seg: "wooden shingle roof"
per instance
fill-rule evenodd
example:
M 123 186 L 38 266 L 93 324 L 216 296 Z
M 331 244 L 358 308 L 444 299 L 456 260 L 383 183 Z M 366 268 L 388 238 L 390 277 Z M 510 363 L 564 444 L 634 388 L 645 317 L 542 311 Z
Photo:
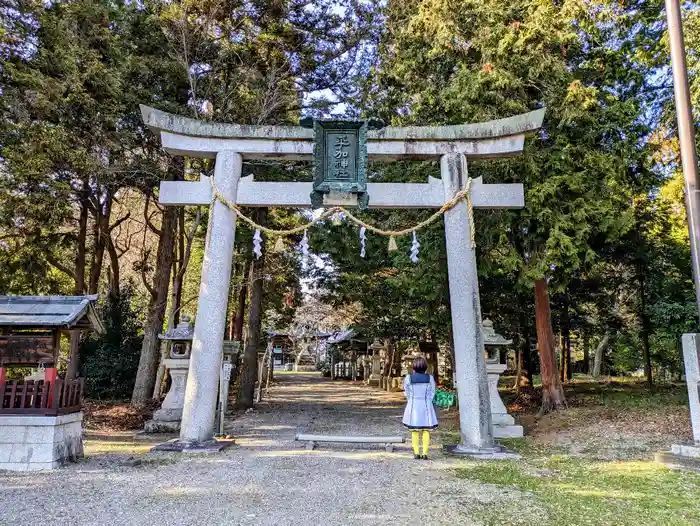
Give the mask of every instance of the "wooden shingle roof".
M 104 327 L 95 309 L 98 297 L 94 295 L 78 296 L 12 296 L 0 295 L 0 326 L 7 326 L 31 328 L 92 329 L 100 333 L 104 332 Z

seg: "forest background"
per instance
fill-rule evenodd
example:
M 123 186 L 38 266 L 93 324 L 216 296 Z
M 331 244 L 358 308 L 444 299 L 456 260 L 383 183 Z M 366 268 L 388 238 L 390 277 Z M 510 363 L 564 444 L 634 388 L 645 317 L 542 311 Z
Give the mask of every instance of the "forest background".
M 128 398 L 136 405 L 151 398 L 160 357 L 157 335 L 195 312 L 208 209 L 159 207 L 157 186 L 160 180 L 193 180 L 214 170 L 211 162 L 169 157 L 140 119 L 139 103 L 198 119 L 249 124 L 298 124 L 301 117 L 381 118 L 389 125 L 459 124 L 506 117 L 547 106 L 543 130 L 528 139 L 523 157 L 471 164 L 469 173 L 488 182 L 524 182 L 525 209 L 476 212 L 476 236 L 483 315 L 493 320 L 498 331 L 515 341 L 519 387 L 542 381 L 545 411 L 566 404 L 561 384 L 577 373 L 643 376 L 649 387 L 682 375 L 679 335 L 698 330 L 680 169 L 663 3 L 658 1 L 511 0 L 287 1 L 218 0 L 162 2 L 0 0 L 0 294 L 98 294 L 107 332 L 66 341 L 64 374 L 86 376 L 92 397 Z M 252 254 L 252 231 L 238 225 L 226 338 L 244 341 L 248 355 L 256 351 L 267 330 L 291 331 L 303 327 L 330 331 L 351 325 L 399 350 L 419 339 L 433 339 L 449 349 L 451 333 L 443 227 L 438 223 L 420 233 L 420 262 L 409 260 L 410 239 L 398 238 L 399 251 L 388 252 L 385 239 L 368 236 L 366 257 L 361 259 L 358 233 L 353 225 L 328 223 L 309 233 L 314 263 L 305 267 L 293 238 L 282 253 L 267 249 L 259 260 Z M 684 21 L 694 108 L 700 108 L 700 13 L 693 3 L 685 4 Z M 414 162 L 370 166 L 372 181 L 425 181 L 439 172 L 436 163 Z M 261 180 L 311 180 L 310 166 L 298 163 L 256 163 L 243 166 Z M 405 226 L 426 217 L 431 211 L 384 211 L 362 215 L 385 229 Z M 259 209 L 249 211 L 259 224 L 293 226 L 306 220 L 303 210 Z M 252 375 L 238 396 L 242 406 L 252 405 Z M 540 357 L 557 358 L 558 370 L 540 370 Z

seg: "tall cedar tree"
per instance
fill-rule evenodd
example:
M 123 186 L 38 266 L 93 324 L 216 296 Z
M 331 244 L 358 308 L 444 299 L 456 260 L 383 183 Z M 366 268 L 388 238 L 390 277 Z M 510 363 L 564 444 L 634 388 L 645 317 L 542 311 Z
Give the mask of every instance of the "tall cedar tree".
M 155 99 L 172 101 L 173 108 L 183 108 L 176 101 L 186 102 L 187 91 L 180 89 L 184 76 L 173 75 L 174 63 L 158 56 L 166 41 L 149 11 L 132 3 L 83 0 L 74 2 L 21 2 L 4 8 L 3 13 L 15 15 L 13 30 L 4 32 L 1 78 L 3 97 L 2 153 L 7 173 L 0 183 L 0 223 L 17 255 L 49 275 L 55 268 L 73 282 L 61 291 L 76 294 L 95 294 L 99 291 L 103 267 L 108 263 L 111 276 L 119 276 L 118 261 L 111 238 L 112 230 L 129 216 L 111 219 L 112 207 L 121 187 L 135 186 L 150 190 L 167 172 L 168 159 L 154 142 L 144 144 L 137 103 Z M 67 374 L 73 377 L 79 369 L 79 332 L 71 336 L 71 354 Z M 117 299 L 119 283 L 112 279 L 109 292 Z M 17 37 L 21 23 L 26 30 L 21 41 Z
M 495 182 L 524 182 L 526 195 L 524 210 L 477 215 L 480 259 L 504 272 L 517 272 L 519 285 L 535 288 L 536 319 L 543 388 L 543 412 L 566 405 L 557 369 L 549 301 L 549 288 L 564 286 L 569 276 L 589 266 L 596 258 L 592 248 L 600 239 L 613 240 L 632 226 L 629 185 L 624 183 L 629 163 L 640 155 L 635 141 L 647 131 L 639 123 L 640 105 L 619 86 L 641 84 L 643 75 L 628 62 L 626 46 L 612 46 L 633 21 L 624 18 L 616 25 L 610 23 L 618 4 L 566 0 L 555 3 L 539 0 L 477 2 L 470 0 L 389 1 L 387 12 L 387 27 L 379 48 L 379 62 L 368 86 L 366 99 L 373 111 L 393 125 L 455 124 L 501 118 L 547 106 L 547 115 L 541 132 L 527 141 L 525 155 L 514 160 L 485 162 L 471 166 L 471 174 Z

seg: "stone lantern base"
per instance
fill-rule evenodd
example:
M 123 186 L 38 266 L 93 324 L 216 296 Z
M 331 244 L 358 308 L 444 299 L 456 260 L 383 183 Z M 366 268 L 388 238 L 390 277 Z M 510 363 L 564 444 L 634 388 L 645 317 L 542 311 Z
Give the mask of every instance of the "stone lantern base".
M 522 425 L 516 425 L 513 417 L 509 415 L 498 390 L 498 383 L 500 375 L 504 372 L 507 367 L 505 364 L 495 363 L 487 363 L 487 371 L 488 379 L 493 431 L 494 438 L 515 438 L 525 436 Z
M 381 379 L 381 359 L 380 352 L 375 349 L 370 359 L 370 374 L 367 381 L 368 385 L 376 387 L 380 387 Z
M 167 395 L 162 404 L 161 408 L 154 412 L 153 418 L 146 423 L 144 429 L 144 433 L 171 433 L 179 431 L 184 405 L 184 398 L 189 366 L 189 359 L 168 359 L 164 360 L 164 364 L 169 371 L 172 379 L 171 387 Z

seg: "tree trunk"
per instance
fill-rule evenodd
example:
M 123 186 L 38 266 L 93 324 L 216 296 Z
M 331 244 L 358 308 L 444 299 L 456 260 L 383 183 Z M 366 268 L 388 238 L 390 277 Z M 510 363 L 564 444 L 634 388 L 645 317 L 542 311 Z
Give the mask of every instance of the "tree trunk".
M 560 336 L 560 379 L 562 383 L 566 383 L 572 378 L 571 367 L 570 341 L 567 335 L 562 333 Z
M 588 332 L 584 330 L 582 334 L 583 356 L 583 374 L 589 374 L 590 370 L 590 361 L 589 344 L 590 344 Z
M 523 364 L 525 368 L 525 381 L 528 382 L 522 385 L 525 387 L 532 387 L 535 385 L 535 381 L 531 378 L 535 370 L 534 364 L 532 362 L 532 347 L 531 343 L 532 337 L 532 326 L 529 322 L 529 316 L 525 325 L 525 330 L 524 334 L 525 338 L 523 344 Z
M 97 294 L 99 286 L 99 282 L 103 265 L 105 251 L 106 251 L 110 234 L 110 222 L 112 203 L 112 195 L 109 190 L 105 190 L 102 203 L 99 196 L 95 207 L 94 222 L 94 235 L 95 239 L 94 248 L 91 258 L 89 283 L 88 290 L 88 294 Z
M 80 341 L 81 334 L 79 330 L 72 330 L 70 333 L 70 356 L 68 365 L 65 373 L 66 378 L 77 378 L 80 368 L 80 361 L 79 357 Z
M 234 328 L 236 315 L 235 306 L 237 302 L 237 288 L 235 284 L 237 280 L 237 267 L 235 259 L 232 266 L 231 280 L 230 283 L 227 313 L 226 332 L 227 338 L 229 341 L 233 341 Z
M 651 322 L 647 312 L 646 303 L 645 271 L 644 266 L 640 259 L 638 263 L 638 279 L 640 302 L 640 315 L 642 328 L 641 333 L 644 368 L 647 388 L 652 389 L 653 385 L 652 366 L 650 352 L 650 344 Z
M 229 313 L 229 317 L 227 321 L 227 331 L 226 331 L 228 338 L 229 341 L 233 340 L 234 327 L 235 319 L 235 311 L 230 309 Z
M 89 209 L 89 196 L 90 188 L 89 181 L 87 178 L 83 180 L 83 191 L 79 200 L 80 204 L 80 212 L 78 228 L 77 245 L 77 252 L 74 271 L 75 283 L 74 294 L 81 295 L 85 294 L 86 286 L 86 250 L 87 228 Z M 70 350 L 69 361 L 66 372 L 66 378 L 76 378 L 80 370 L 80 331 L 74 330 L 70 332 Z
M 565 336 L 566 354 L 566 380 L 573 380 L 573 372 L 571 360 L 571 336 L 569 331 Z
M 177 228 L 177 252 L 178 256 L 177 261 L 173 256 L 173 272 L 171 296 L 171 308 L 168 314 L 168 329 L 174 328 L 179 322 L 182 297 L 182 287 L 185 275 L 190 261 L 192 245 L 200 222 L 201 216 L 200 210 L 198 209 L 191 232 L 188 234 L 186 230 L 184 208 L 180 207 L 177 214 L 178 227 Z
M 182 295 L 182 286 L 184 275 L 182 268 L 181 264 L 174 264 L 172 270 L 173 275 L 170 296 L 170 311 L 168 315 L 167 330 L 177 326 L 180 320 Z
M 395 348 L 393 342 L 391 338 L 385 338 L 384 341 L 385 347 L 387 351 L 387 359 L 384 365 L 384 376 L 388 378 L 392 372 L 395 355 Z
M 177 292 L 173 298 L 173 304 L 178 307 L 174 310 L 174 315 L 173 326 L 178 326 L 182 314 L 181 310 L 182 306 L 182 291 L 185 274 L 188 267 L 191 252 L 191 248 L 197 229 L 199 225 L 200 213 L 198 209 L 194 227 L 190 238 L 187 237 L 185 218 L 185 208 L 180 206 L 178 222 L 178 257 L 179 261 L 178 268 L 179 273 L 176 280 L 177 286 Z
M 274 356 L 272 348 L 270 351 L 268 363 L 267 377 L 266 382 L 266 387 L 270 388 L 269 387 L 272 383 L 274 379 Z
M 523 367 L 523 354 L 522 349 L 516 349 L 516 370 L 515 381 L 513 387 L 515 390 L 516 394 L 520 395 L 520 379 L 522 375 Z
M 565 407 L 566 403 L 565 395 L 558 375 L 554 349 L 554 339 L 551 322 L 551 317 L 547 282 L 543 279 L 535 280 L 535 300 L 536 320 L 542 384 L 542 405 L 540 414 Z
M 245 316 L 246 305 L 248 293 L 248 286 L 246 281 L 241 286 L 238 298 L 235 321 L 234 325 L 233 340 L 239 341 L 243 341 L 243 332 Z M 247 276 L 250 272 L 251 260 L 248 256 L 245 263 L 242 276 Z
M 314 330 L 316 331 L 315 342 L 315 354 L 313 358 L 314 363 L 317 367 L 319 362 L 320 344 L 319 335 L 318 337 L 319 329 L 317 328 Z
M 166 369 L 164 361 L 168 358 L 169 342 L 164 341 L 160 341 L 160 358 L 154 383 L 154 386 L 152 398 L 155 400 L 160 400 L 162 394 L 163 380 L 166 375 Z
M 144 328 L 144 335 L 138 369 L 131 402 L 132 406 L 140 405 L 150 399 L 154 391 L 154 387 L 159 361 L 159 345 L 158 334 L 162 331 L 167 303 L 177 224 L 178 209 L 174 207 L 167 207 L 164 209 L 157 254 L 153 284 L 147 319 Z
M 646 226 L 640 217 L 638 208 L 635 208 L 635 236 L 638 249 L 636 260 L 636 265 L 639 297 L 640 303 L 639 315 L 641 322 L 641 333 L 643 357 L 646 382 L 648 389 L 653 388 L 652 366 L 650 352 L 650 345 L 651 321 L 646 308 L 646 265 L 642 253 L 646 248 L 646 241 L 643 230 Z
M 525 385 L 529 387 L 534 387 L 534 381 L 533 376 L 535 369 L 533 361 L 532 344 L 532 324 L 530 323 L 531 319 L 529 315 L 525 314 L 524 321 L 524 331 L 523 354 L 523 362 L 525 369 L 526 380 L 527 382 Z
M 243 272 L 245 263 L 243 260 L 244 256 L 239 250 L 234 253 L 234 260 L 232 265 L 231 280 L 231 285 L 229 290 L 229 294 L 227 314 L 227 329 L 226 331 L 229 342 L 235 340 L 238 303 L 240 299 L 241 289 L 238 282 L 247 279 L 247 275 Z
M 384 338 L 384 347 L 386 350 L 386 358 L 383 364 L 383 367 L 381 372 L 381 376 L 384 381 L 384 389 L 388 390 L 390 383 L 388 380 L 391 376 L 391 374 L 395 357 L 395 348 L 393 340 L 390 338 Z
M 601 372 L 604 355 L 604 353 L 608 345 L 610 337 L 609 333 L 606 333 L 601 341 L 598 345 L 595 351 L 593 372 L 592 374 L 594 378 L 598 378 L 601 376 Z
M 648 319 L 648 315 L 643 315 L 642 343 L 643 349 L 644 367 L 647 389 L 653 389 L 653 379 L 651 358 L 650 353 L 650 332 Z
M 120 278 L 119 255 L 110 237 L 107 242 L 107 248 L 110 262 L 108 276 L 108 293 L 111 299 L 114 300 L 118 299 L 120 295 Z
M 520 394 L 521 387 L 530 387 L 533 385 L 532 380 L 532 369 L 530 361 L 530 348 L 531 328 L 530 319 L 528 315 L 528 308 L 522 296 L 518 293 L 517 298 L 517 306 L 519 314 L 518 324 L 518 328 L 515 339 L 516 353 L 516 375 L 514 384 L 515 394 Z
M 560 381 L 565 383 L 572 378 L 571 367 L 571 355 L 570 340 L 568 334 L 562 332 L 559 336 L 559 353 L 560 357 L 559 366 L 559 371 Z
M 239 387 L 237 395 L 237 406 L 241 409 L 253 408 L 255 386 L 258 370 L 258 351 L 260 339 L 260 331 L 262 311 L 263 289 L 263 276 L 265 256 L 264 250 L 262 255 L 259 259 L 255 259 L 250 269 L 250 277 L 249 281 L 251 294 L 248 317 L 248 331 L 246 340 Z M 266 225 L 268 208 L 259 208 L 256 212 L 257 224 Z
M 529 331 L 525 346 L 523 350 L 523 359 L 526 375 L 527 382 L 527 386 L 532 387 L 534 386 L 534 382 L 533 378 L 534 370 L 530 340 Z
M 567 293 L 564 293 L 563 301 L 562 322 L 562 347 L 563 369 L 563 375 L 562 380 L 566 382 L 572 378 L 571 355 L 571 342 L 570 329 L 569 306 L 569 299 Z
M 190 236 L 186 232 L 184 207 L 179 207 L 177 214 L 177 243 L 173 242 L 172 273 L 172 286 L 170 296 L 170 309 L 167 316 L 166 330 L 172 330 L 179 324 L 181 312 L 182 296 L 182 286 L 184 278 L 190 259 L 192 244 L 201 218 L 199 208 Z M 167 349 L 162 347 L 154 384 L 153 399 L 160 400 L 162 382 L 166 370 L 164 361 L 167 357 Z
M 294 363 L 294 371 L 298 373 L 298 368 L 300 364 L 301 359 L 302 359 L 305 348 L 308 350 L 307 343 L 305 339 L 302 339 L 301 344 L 299 347 L 299 350 L 295 358 Z
M 174 252 L 171 272 L 172 278 L 172 282 L 170 296 L 170 309 L 167 315 L 166 331 L 169 331 L 177 326 L 179 319 L 179 311 L 181 295 L 179 290 L 178 277 L 183 252 L 180 247 L 180 242 L 182 230 L 178 227 L 178 243 L 174 245 Z M 166 372 L 166 366 L 164 362 L 168 358 L 167 353 L 167 344 L 161 341 L 160 348 L 160 357 L 154 382 L 153 399 L 159 401 L 162 393 L 163 378 Z
M 336 364 L 335 355 L 335 351 L 333 351 L 330 355 L 330 363 L 331 373 L 330 377 L 332 381 L 336 379 L 335 370 L 335 362 Z

